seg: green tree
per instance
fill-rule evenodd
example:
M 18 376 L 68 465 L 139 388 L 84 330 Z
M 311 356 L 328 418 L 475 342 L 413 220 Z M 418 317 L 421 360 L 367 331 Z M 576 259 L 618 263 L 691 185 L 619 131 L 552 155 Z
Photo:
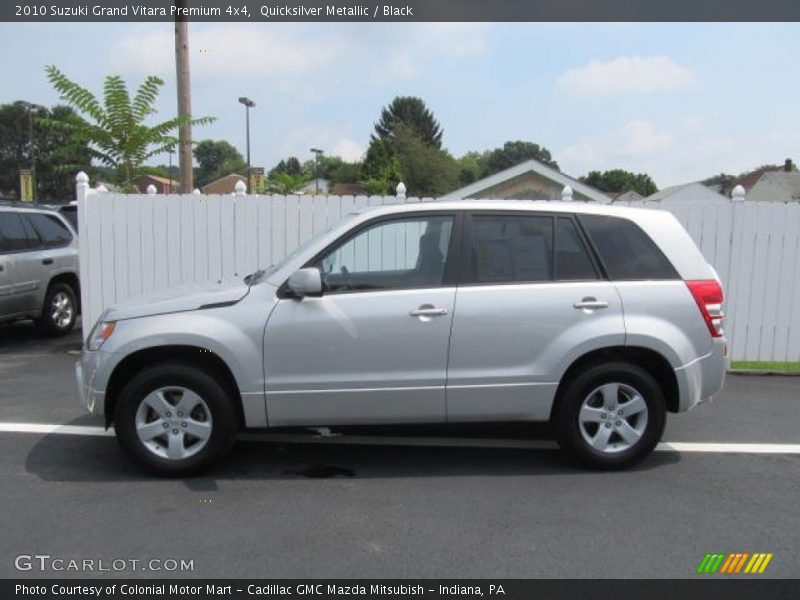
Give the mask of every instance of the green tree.
M 228 142 L 223 140 L 203 140 L 194 146 L 194 156 L 198 164 L 196 177 L 198 186 L 202 187 L 215 180 L 232 173 L 237 173 L 246 176 L 246 163 L 240 152 Z
M 726 189 L 733 186 L 733 184 L 737 181 L 738 177 L 734 175 L 727 173 L 720 173 L 720 174 L 710 177 L 702 181 L 702 185 L 709 186 L 720 185 L 722 189 Z
M 527 160 L 534 159 L 558 170 L 559 166 L 548 149 L 535 143 L 523 141 L 506 141 L 502 147 L 491 150 L 479 158 L 482 168 L 481 177 L 485 177 L 509 168 Z
M 402 124 L 398 124 L 391 139 L 374 138 L 368 148 L 362 171 L 361 183 L 370 193 L 381 194 L 393 194 L 397 185 L 401 180 L 406 186 L 408 194 L 419 196 L 438 196 L 452 190 L 458 182 L 458 164 L 448 152 L 430 145 L 418 137 L 413 131 Z
M 41 106 L 30 106 L 26 102 L 19 101 L 12 104 L 0 106 L 0 192 L 19 194 L 19 169 L 30 169 L 35 158 L 35 174 L 36 200 L 61 201 L 73 199 L 75 192 L 75 174 L 80 170 L 89 171 L 91 162 L 90 152 L 83 143 L 69 132 L 49 126 L 45 120 L 54 118 L 65 121 L 73 120 L 76 114 L 68 106 L 55 106 L 51 109 Z M 31 124 L 33 131 L 31 140 Z
M 375 133 L 371 139 L 391 140 L 394 138 L 397 126 L 401 124 L 407 128 L 418 138 L 423 142 L 438 149 L 441 149 L 443 130 L 433 114 L 426 106 L 421 98 L 408 96 L 397 96 L 388 106 L 383 108 L 379 121 L 374 125 Z
M 277 172 L 271 174 L 268 180 L 266 181 L 265 192 L 275 194 L 292 194 L 307 183 L 309 180 L 307 176 L 303 174 L 294 174 L 283 172 Z
M 458 175 L 458 185 L 461 187 L 471 184 L 484 176 L 483 174 L 485 167 L 486 153 L 481 153 L 473 151 L 469 152 L 457 159 Z
M 295 176 L 303 175 L 304 170 L 298 158 L 294 156 L 290 156 L 289 158 L 282 160 L 267 173 L 270 178 L 275 174 L 280 173 L 286 173 Z
M 204 125 L 214 121 L 211 117 L 192 118 L 177 116 L 152 126 L 144 123 L 155 112 L 154 105 L 160 89 L 164 82 L 156 76 L 150 76 L 141 84 L 132 99 L 123 80 L 120 76 L 109 76 L 105 78 L 102 102 L 90 91 L 69 79 L 53 65 L 45 67 L 48 79 L 64 100 L 79 113 L 73 120 L 46 119 L 49 125 L 75 136 L 86 144 L 92 156 L 107 165 L 121 168 L 126 188 L 132 189 L 134 180 L 140 168 L 152 156 L 169 151 L 178 144 L 178 138 L 173 134 L 182 124 Z
M 368 193 L 376 195 L 393 194 L 397 185 L 402 179 L 400 164 L 391 141 L 378 138 L 374 138 L 369 145 L 361 171 L 361 184 Z
M 363 163 L 359 162 L 349 162 L 341 161 L 336 167 L 328 171 L 327 176 L 331 183 L 357 183 L 361 180 Z
M 596 188 L 604 192 L 621 193 L 632 190 L 645 197 L 655 193 L 659 190 L 651 177 L 647 174 L 641 173 L 635 173 L 621 169 L 615 169 L 604 172 L 592 171 L 579 178 L 580 181 Z
M 395 153 L 399 163 L 403 181 L 406 186 L 408 194 L 418 196 L 437 196 L 445 194 L 455 188 L 458 182 L 458 165 L 454 158 L 446 151 L 432 146 L 423 141 L 410 129 L 400 125 L 395 130 L 393 145 Z

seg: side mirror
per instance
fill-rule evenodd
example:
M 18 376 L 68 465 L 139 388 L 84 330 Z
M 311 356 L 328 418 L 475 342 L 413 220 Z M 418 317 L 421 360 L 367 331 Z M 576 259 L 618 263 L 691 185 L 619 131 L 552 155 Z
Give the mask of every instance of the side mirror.
M 306 296 L 320 296 L 322 293 L 322 283 L 320 271 L 314 267 L 296 270 L 288 279 L 287 286 L 298 298 L 302 298 Z

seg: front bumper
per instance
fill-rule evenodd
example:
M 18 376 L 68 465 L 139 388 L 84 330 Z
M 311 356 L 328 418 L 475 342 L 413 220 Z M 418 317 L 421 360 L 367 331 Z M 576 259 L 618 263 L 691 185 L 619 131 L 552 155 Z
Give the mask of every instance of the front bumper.
M 81 405 L 87 409 L 92 415 L 102 415 L 104 411 L 105 392 L 94 389 L 94 384 L 100 353 L 88 351 L 84 348 L 81 354 L 81 358 L 75 365 L 75 373 L 79 396 Z

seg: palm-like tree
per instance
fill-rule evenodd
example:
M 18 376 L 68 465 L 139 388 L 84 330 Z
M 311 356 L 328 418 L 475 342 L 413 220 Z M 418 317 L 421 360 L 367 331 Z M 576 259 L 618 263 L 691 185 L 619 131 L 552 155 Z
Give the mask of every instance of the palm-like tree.
M 266 185 L 265 189 L 266 193 L 271 193 L 285 195 L 292 194 L 300 188 L 304 186 L 310 180 L 303 174 L 295 175 L 285 172 L 272 173 L 271 178 L 266 181 Z
M 102 102 L 87 89 L 69 79 L 53 65 L 45 67 L 48 79 L 64 100 L 78 112 L 79 116 L 68 121 L 48 119 L 46 124 L 70 132 L 87 144 L 92 156 L 108 166 L 122 168 L 126 187 L 131 188 L 139 168 L 152 156 L 169 151 L 180 142 L 174 132 L 180 127 L 186 125 L 204 125 L 213 122 L 213 117 L 192 118 L 179 116 L 151 126 L 145 124 L 145 120 L 157 111 L 153 107 L 164 81 L 156 76 L 148 76 L 131 99 L 124 81 L 120 76 L 106 76 Z

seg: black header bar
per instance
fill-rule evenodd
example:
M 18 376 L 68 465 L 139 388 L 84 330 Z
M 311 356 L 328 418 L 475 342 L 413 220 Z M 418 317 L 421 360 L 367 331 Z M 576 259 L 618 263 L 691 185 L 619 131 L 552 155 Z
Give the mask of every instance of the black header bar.
M 174 0 L 39 0 L 3 0 L 0 4 L 0 22 L 144 22 L 173 21 L 178 18 L 199 22 L 371 22 L 618 22 L 704 22 L 708 21 L 725 22 L 741 21 L 762 22 L 800 21 L 800 1 L 796 0 L 424 0 L 274 0 L 189 0 L 179 3 Z M 186 5 L 179 9 L 176 4 Z

